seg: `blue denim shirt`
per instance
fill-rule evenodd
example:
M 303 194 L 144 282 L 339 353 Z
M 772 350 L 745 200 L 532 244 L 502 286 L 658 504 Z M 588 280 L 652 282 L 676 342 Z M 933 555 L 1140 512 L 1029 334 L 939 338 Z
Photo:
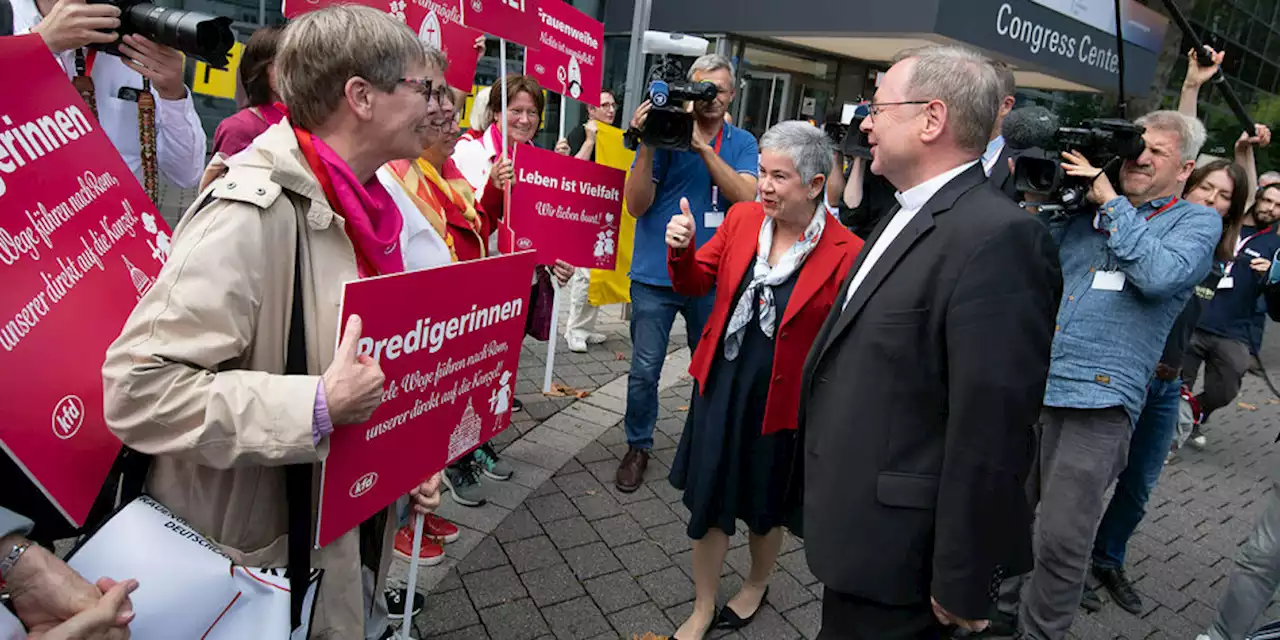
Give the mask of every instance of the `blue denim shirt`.
M 1194 287 L 1211 270 L 1212 256 L 1223 226 L 1218 213 L 1206 207 L 1165 197 L 1136 207 L 1121 196 L 1102 205 L 1096 230 L 1093 215 L 1082 214 L 1050 219 L 1046 223 L 1059 248 L 1065 290 L 1060 304 L 1044 404 L 1053 407 L 1090 409 L 1123 406 L 1135 425 L 1145 401 L 1146 389 L 1175 319 L 1187 303 Z M 1126 279 L 1120 292 L 1093 288 L 1097 272 L 1120 271 Z

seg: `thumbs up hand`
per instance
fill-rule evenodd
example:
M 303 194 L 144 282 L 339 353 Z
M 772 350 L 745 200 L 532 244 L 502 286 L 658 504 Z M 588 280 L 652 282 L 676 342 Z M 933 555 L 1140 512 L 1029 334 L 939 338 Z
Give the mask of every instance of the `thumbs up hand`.
M 668 224 L 666 234 L 666 242 L 669 247 L 675 249 L 683 249 L 688 248 L 693 238 L 696 226 L 687 198 L 682 198 L 680 202 L 681 212 L 672 218 Z
M 377 361 L 367 355 L 359 355 L 358 346 L 362 331 L 362 319 L 357 315 L 351 315 L 334 359 L 323 375 L 324 393 L 331 420 L 334 425 L 346 425 L 359 424 L 368 420 L 381 403 L 385 377 Z

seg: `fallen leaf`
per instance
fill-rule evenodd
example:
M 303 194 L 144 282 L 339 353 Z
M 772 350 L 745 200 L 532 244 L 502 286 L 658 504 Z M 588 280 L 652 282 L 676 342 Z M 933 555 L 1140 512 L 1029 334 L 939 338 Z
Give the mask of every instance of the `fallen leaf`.
M 1274 398 L 1267 399 L 1267 403 L 1271 405 L 1275 405 L 1280 404 L 1280 400 L 1278 400 Z
M 588 396 L 590 392 L 582 390 L 558 383 L 554 383 L 550 392 L 544 392 L 543 396 L 552 397 L 568 397 L 572 396 L 580 399 Z
M 626 359 L 626 355 L 622 352 L 618 351 L 620 352 L 615 352 L 615 361 L 622 361 Z
M 650 632 L 642 636 L 637 635 L 633 635 L 633 640 L 668 640 L 668 636 L 659 636 Z
M 1251 411 L 1256 411 L 1258 406 L 1243 402 L 1238 402 L 1238 407 Z
M 687 405 L 678 407 L 677 411 L 683 412 L 687 412 L 690 408 Z

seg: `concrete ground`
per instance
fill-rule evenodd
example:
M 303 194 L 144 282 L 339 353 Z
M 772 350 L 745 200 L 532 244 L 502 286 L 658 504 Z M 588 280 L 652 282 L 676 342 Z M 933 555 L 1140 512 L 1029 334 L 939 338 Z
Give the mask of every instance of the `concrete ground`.
M 545 399 L 538 393 L 546 344 L 528 341 L 521 371 L 521 393 L 527 409 L 498 441 L 500 449 L 517 467 L 517 476 L 508 483 L 486 482 L 491 504 L 475 509 L 460 507 L 446 497 L 441 514 L 465 528 L 461 540 L 447 546 L 447 562 L 424 570 L 417 588 L 428 595 L 426 608 L 415 620 L 417 637 L 459 640 L 488 637 L 495 640 L 574 639 L 630 639 L 650 632 L 667 637 L 692 608 L 690 542 L 684 531 L 690 515 L 666 478 L 683 425 L 691 388 L 682 336 L 676 335 L 663 379 L 655 448 L 645 487 L 632 494 L 621 494 L 612 483 L 615 468 L 627 449 L 621 425 L 630 352 L 626 326 L 615 307 L 604 310 L 602 327 L 612 338 L 586 355 L 568 354 L 561 339 L 555 372 L 566 384 L 595 391 L 585 399 Z M 1209 624 L 1236 551 L 1249 534 L 1269 490 L 1268 473 L 1279 462 L 1273 442 L 1280 431 L 1280 404 L 1256 376 L 1249 375 L 1237 404 L 1218 412 L 1208 430 L 1209 444 L 1204 452 L 1185 450 L 1166 470 L 1149 506 L 1149 513 L 1129 547 L 1129 571 L 1147 604 L 1142 616 L 1132 616 L 1110 603 L 1098 614 L 1080 614 L 1070 636 L 1082 640 L 1161 638 L 1191 640 Z M 821 587 L 808 569 L 801 542 L 788 535 L 770 588 L 769 602 L 752 625 L 735 634 L 711 634 L 711 638 L 814 638 L 819 628 Z M 733 538 L 721 584 L 720 605 L 736 591 L 750 565 L 744 530 Z M 1264 347 L 1263 362 L 1280 375 L 1280 337 Z M 1273 605 L 1269 619 L 1280 618 L 1280 607 Z

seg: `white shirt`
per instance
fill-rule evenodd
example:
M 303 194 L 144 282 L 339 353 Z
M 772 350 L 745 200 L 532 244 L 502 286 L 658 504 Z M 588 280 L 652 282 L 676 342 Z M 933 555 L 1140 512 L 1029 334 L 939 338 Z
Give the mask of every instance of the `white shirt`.
M 160 98 L 153 86 L 152 91 L 156 98 L 157 169 L 173 183 L 183 188 L 198 186 L 205 164 L 207 138 L 195 109 L 190 90 L 182 100 L 171 101 Z M 116 98 L 121 87 L 142 88 L 143 78 L 115 56 L 98 52 L 90 76 L 94 83 L 98 120 L 107 136 L 138 179 L 142 179 L 137 103 Z M 34 0 L 14 0 L 12 4 L 15 35 L 26 34 L 42 20 Z M 71 78 L 75 76 L 75 51 L 66 51 L 55 56 Z
M 901 207 L 895 213 L 874 245 L 867 249 L 867 257 L 858 270 L 848 290 L 842 309 L 847 305 L 873 266 L 902 231 L 936 193 L 953 179 L 979 162 L 975 159 L 932 178 L 904 192 L 895 192 L 895 197 Z
M 424 216 L 405 190 L 385 166 L 379 168 L 375 174 L 382 186 L 389 192 L 403 219 L 400 241 L 403 262 L 406 271 L 413 271 L 452 264 L 452 256 L 446 242 Z

